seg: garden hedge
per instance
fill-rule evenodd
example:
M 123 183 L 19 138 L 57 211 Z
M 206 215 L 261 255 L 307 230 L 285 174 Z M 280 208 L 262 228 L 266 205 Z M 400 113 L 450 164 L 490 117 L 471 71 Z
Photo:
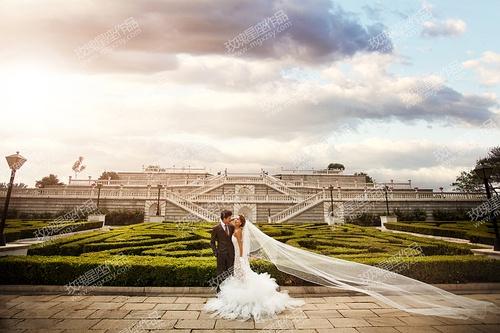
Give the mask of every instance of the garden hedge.
M 103 210 L 101 213 L 106 214 L 105 223 L 106 225 L 117 226 L 121 226 L 135 224 L 144 222 L 144 212 L 139 210 L 125 210 L 111 211 Z
M 397 217 L 399 221 L 425 221 L 427 217 L 426 211 L 422 209 L 413 209 L 409 211 L 407 211 L 399 209 L 395 209 L 393 212 Z
M 210 279 L 215 276 L 215 261 L 214 257 L 204 258 L 179 258 L 152 256 L 127 256 L 126 260 L 130 268 L 104 285 L 117 286 L 208 286 Z M 64 285 L 113 258 L 113 256 L 101 256 L 91 255 L 82 257 L 64 256 L 30 256 L 26 257 L 12 256 L 0 258 L 0 266 L 2 270 L 0 277 L 0 284 L 21 284 Z M 404 264 L 407 260 L 409 265 L 401 265 L 402 269 L 398 273 L 429 283 L 500 282 L 500 261 L 480 256 L 441 256 L 437 257 L 418 257 L 407 259 L 402 259 Z M 279 285 L 307 285 L 310 284 L 280 271 L 271 263 L 261 260 L 252 260 L 251 264 L 253 269 L 258 272 L 268 272 L 276 279 Z M 381 258 L 357 260 L 365 264 L 375 265 L 381 262 Z
M 66 284 L 92 268 L 105 263 L 110 258 L 123 258 L 130 261 L 131 268 L 105 285 L 130 286 L 205 286 L 215 273 L 215 261 L 210 248 L 210 231 L 214 224 L 207 223 L 142 223 L 108 230 L 104 229 L 62 238 L 30 247 L 27 257 L 0 257 L 0 284 Z M 347 260 L 375 265 L 400 254 L 402 250 L 417 246 L 421 252 L 402 259 L 412 262 L 399 273 L 432 283 L 481 282 L 497 282 L 500 262 L 472 255 L 471 245 L 454 243 L 406 234 L 383 232 L 374 228 L 351 225 L 333 226 L 322 224 L 307 223 L 303 224 L 258 225 L 263 232 L 284 243 L 312 252 Z M 258 272 L 267 271 L 282 285 L 299 285 L 307 283 L 279 271 L 269 262 L 258 260 L 251 263 Z
M 470 217 L 467 213 L 468 211 L 464 209 L 448 210 L 444 210 L 436 209 L 438 210 L 433 210 L 432 214 L 434 219 L 440 221 L 465 221 L 470 219 Z

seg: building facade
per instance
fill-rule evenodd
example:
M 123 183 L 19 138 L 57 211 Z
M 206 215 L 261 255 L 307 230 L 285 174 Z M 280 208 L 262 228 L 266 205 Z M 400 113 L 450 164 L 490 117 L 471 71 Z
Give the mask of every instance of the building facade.
M 99 202 L 99 207 L 109 210 L 144 210 L 146 221 L 155 220 L 175 221 L 191 220 L 217 221 L 221 209 L 230 209 L 236 214 L 244 214 L 251 222 L 277 223 L 332 222 L 332 217 L 341 218 L 362 213 L 385 214 L 388 206 L 390 211 L 397 209 L 405 211 L 418 208 L 426 211 L 429 220 L 432 220 L 432 212 L 437 209 L 444 210 L 469 209 L 475 207 L 485 200 L 483 194 L 476 194 L 453 192 L 436 192 L 431 189 L 412 188 L 411 182 L 368 183 L 365 176 L 343 174 L 338 170 L 283 170 L 272 175 L 264 171 L 256 173 L 235 173 L 219 172 L 213 175 L 204 169 L 164 168 L 150 166 L 139 172 L 117 172 L 118 179 L 69 179 L 68 185 L 40 188 L 14 189 L 10 207 L 20 212 L 45 212 L 56 213 L 73 208 L 90 199 Z M 0 201 L 3 201 L 6 191 L 0 192 Z

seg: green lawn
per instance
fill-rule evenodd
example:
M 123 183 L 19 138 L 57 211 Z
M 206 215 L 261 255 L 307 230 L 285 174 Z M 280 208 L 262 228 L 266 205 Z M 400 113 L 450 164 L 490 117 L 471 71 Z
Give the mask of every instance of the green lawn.
M 0 284 L 22 283 L 29 284 L 65 284 L 94 267 L 117 258 L 125 258 L 133 268 L 106 284 L 113 285 L 157 286 L 196 286 L 207 285 L 207 281 L 215 274 L 215 260 L 209 247 L 211 223 L 193 223 L 180 226 L 174 223 L 144 223 L 107 231 L 101 230 L 59 239 L 45 245 L 41 244 L 30 248 L 28 257 L 0 257 L 0 269 L 7 273 L 0 276 Z M 324 224 L 303 224 L 259 225 L 262 231 L 280 241 L 310 251 L 339 258 L 375 265 L 399 254 L 408 247 L 418 247 L 423 253 L 398 259 L 406 263 L 399 273 L 428 282 L 441 283 L 500 281 L 500 277 L 496 273 L 500 268 L 500 262 L 483 257 L 473 256 L 469 245 L 433 240 L 428 238 L 383 232 L 374 228 L 349 225 L 332 228 Z M 256 259 L 252 264 L 257 271 L 268 271 L 283 285 L 303 284 L 303 282 L 280 272 L 270 263 Z

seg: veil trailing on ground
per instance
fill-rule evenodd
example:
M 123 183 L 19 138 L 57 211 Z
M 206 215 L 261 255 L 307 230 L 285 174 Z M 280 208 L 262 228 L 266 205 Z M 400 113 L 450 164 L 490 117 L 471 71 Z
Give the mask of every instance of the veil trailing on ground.
M 244 252 L 245 258 L 249 255 L 270 261 L 281 271 L 313 283 L 323 286 L 341 288 L 367 294 L 393 307 L 407 312 L 424 315 L 433 315 L 460 319 L 473 318 L 482 318 L 489 312 L 500 313 L 500 308 L 489 302 L 476 300 L 454 294 L 417 280 L 376 267 L 326 256 L 306 251 L 280 242 L 265 234 L 249 221 L 244 228 Z

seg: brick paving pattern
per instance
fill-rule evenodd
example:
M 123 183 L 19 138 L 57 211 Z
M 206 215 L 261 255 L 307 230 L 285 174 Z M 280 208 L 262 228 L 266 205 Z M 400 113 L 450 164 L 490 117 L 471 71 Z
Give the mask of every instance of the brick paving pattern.
M 10 295 L 0 295 L 0 332 L 20 332 L 24 333 L 41 332 L 67 333 L 86 332 L 119 332 L 136 333 L 149 332 L 202 333 L 219 332 L 223 333 L 276 332 L 332 333 L 469 333 L 500 332 L 500 315 L 491 314 L 480 320 L 455 320 L 446 318 L 414 315 L 390 308 L 368 296 L 333 296 L 323 297 L 311 295 L 303 298 L 307 303 L 299 310 L 283 312 L 274 320 L 262 322 L 246 321 L 230 321 L 214 318 L 200 310 L 207 298 L 194 295 L 170 296 L 83 296 L 73 297 L 65 295 Z M 468 297 L 491 301 L 500 306 L 500 293 L 468 295 Z

